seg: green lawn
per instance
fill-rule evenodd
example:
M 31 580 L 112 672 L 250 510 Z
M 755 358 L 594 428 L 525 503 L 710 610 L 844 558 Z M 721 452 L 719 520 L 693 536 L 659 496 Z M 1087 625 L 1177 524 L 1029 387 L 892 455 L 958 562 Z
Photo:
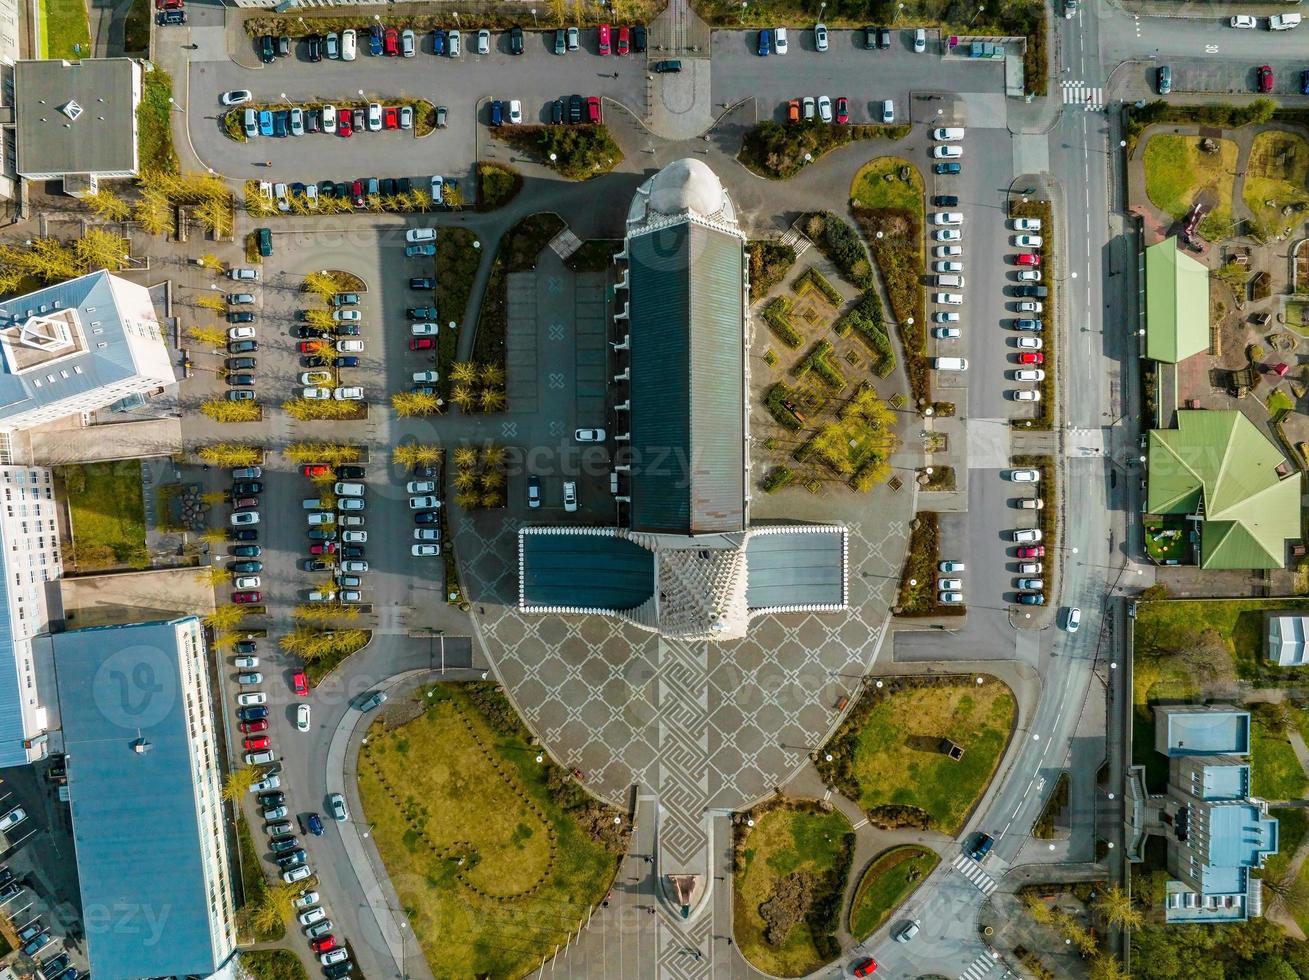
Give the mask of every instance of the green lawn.
M 1213 153 L 1200 152 L 1200 137 L 1163 134 L 1154 136 L 1147 143 L 1144 157 L 1147 196 L 1154 205 L 1175 218 L 1183 218 L 1201 191 L 1211 190 L 1216 198 L 1216 206 L 1202 220 L 1201 233 L 1222 231 L 1230 226 L 1237 152 L 1236 143 L 1227 139 L 1218 140 L 1218 151 Z
M 41 58 L 77 60 L 92 57 L 87 12 L 82 0 L 40 0 L 43 34 L 41 38 Z
M 1296 214 L 1282 216 L 1280 208 L 1293 204 L 1309 204 L 1309 142 L 1290 132 L 1266 131 L 1257 134 L 1253 140 L 1242 197 L 1254 216 L 1254 223 L 1260 234 L 1270 236 L 1279 233 L 1289 234 L 1299 219 Z
M 1145 543 L 1148 554 L 1156 561 L 1163 563 L 1169 561 L 1185 562 L 1190 556 L 1190 546 L 1187 522 L 1177 519 L 1164 518 L 1145 521 Z
M 836 888 L 843 895 L 848 868 L 847 835 L 854 836 L 849 822 L 839 811 L 821 812 L 779 806 L 757 817 L 754 828 L 742 829 L 746 836 L 738 841 L 739 863 L 735 874 L 733 929 L 741 953 L 752 965 L 773 976 L 794 977 L 811 973 L 830 958 L 817 944 L 811 916 L 793 925 L 780 944 L 770 945 L 765 936 L 765 923 L 759 908 L 772 897 L 779 882 L 795 871 L 814 875 L 815 893 Z M 835 921 L 826 927 L 834 930 Z
M 931 850 L 915 846 L 903 846 L 890 849 L 877 856 L 865 870 L 852 900 L 849 921 L 849 931 L 858 940 L 862 940 L 874 933 L 927 877 L 939 862 L 940 858 Z
M 503 696 L 495 700 L 502 717 L 492 726 L 469 692 L 456 685 L 438 685 L 415 694 L 417 718 L 390 729 L 384 716 L 374 721 L 359 760 L 359 790 L 365 814 L 402 905 L 434 973 L 442 977 L 521 977 L 532 971 L 579 927 L 611 886 L 617 857 L 583 830 L 583 818 L 593 827 L 612 826 L 612 810 L 588 801 L 565 772 L 534 761 L 537 751 L 519 734 L 504 734 L 517 720 Z
M 268 888 L 267 874 L 273 873 L 270 866 L 264 864 L 260 852 L 244 814 L 239 814 L 237 822 L 237 843 L 240 855 L 240 863 L 244 901 L 237 909 L 236 921 L 240 941 L 245 942 L 251 941 L 264 942 L 280 940 L 285 934 L 285 925 L 280 925 L 272 931 L 261 933 L 255 931 L 249 914 L 262 903 Z
M 1305 774 L 1286 735 L 1272 727 L 1261 712 L 1255 710 L 1252 714 L 1251 748 L 1252 792 L 1257 797 L 1275 801 L 1302 798 L 1309 789 L 1309 778 Z
M 240 955 L 240 962 L 245 971 L 256 980 L 308 980 L 308 974 L 299 958 L 291 951 L 280 949 L 243 951 Z
M 1280 413 L 1286 414 L 1295 410 L 1295 400 L 1290 394 L 1279 387 L 1271 391 L 1266 400 L 1266 406 L 1270 415 L 1275 418 Z
M 898 157 L 890 156 L 875 158 L 858 171 L 852 181 L 850 197 L 867 208 L 900 208 L 918 213 L 923 207 L 923 181 L 919 170 L 908 161 Z M 899 174 L 902 168 L 908 168 L 909 180 L 901 180 Z
M 172 142 L 172 106 L 169 101 L 172 94 L 171 77 L 161 69 L 155 68 L 145 73 L 142 98 L 137 110 L 139 167 L 143 174 L 151 172 L 175 172 L 179 170 L 179 164 Z
M 1007 686 L 991 677 L 979 686 L 971 674 L 966 677 L 937 678 L 933 684 L 898 678 L 885 690 L 867 689 L 862 703 L 850 715 L 827 746 L 834 761 L 818 763 L 821 772 L 872 814 L 889 821 L 898 808 L 910 807 L 925 816 L 930 827 L 951 835 L 957 833 L 990 781 L 1009 740 L 1016 716 L 1016 701 Z M 941 738 L 948 737 L 964 749 L 963 759 L 953 762 L 938 748 Z
M 127 567 L 142 569 L 149 566 L 140 462 L 135 459 L 115 462 L 68 466 L 59 468 L 72 518 L 73 543 L 64 556 L 74 563 L 78 572 Z

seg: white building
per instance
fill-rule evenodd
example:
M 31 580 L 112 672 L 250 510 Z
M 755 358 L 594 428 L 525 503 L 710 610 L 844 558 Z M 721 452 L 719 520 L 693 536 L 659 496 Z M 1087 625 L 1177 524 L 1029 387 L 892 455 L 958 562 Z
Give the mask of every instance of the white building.
M 1303 665 L 1309 652 L 1309 616 L 1282 614 L 1267 617 L 1266 646 L 1267 661 L 1282 667 L 1293 667 Z
M 24 764 L 43 757 L 49 718 L 38 688 L 33 639 L 48 629 L 47 586 L 62 575 L 56 507 L 50 469 L 0 465 L 0 608 L 0 768 Z
M 107 978 L 213 976 L 234 958 L 237 940 L 229 850 L 224 825 L 219 762 L 203 631 L 195 616 L 173 620 L 70 631 L 52 636 L 79 883 L 92 973 Z
M 148 289 L 101 271 L 0 303 L 0 433 L 23 429 L 69 415 L 103 408 L 131 394 L 147 394 L 177 381 Z

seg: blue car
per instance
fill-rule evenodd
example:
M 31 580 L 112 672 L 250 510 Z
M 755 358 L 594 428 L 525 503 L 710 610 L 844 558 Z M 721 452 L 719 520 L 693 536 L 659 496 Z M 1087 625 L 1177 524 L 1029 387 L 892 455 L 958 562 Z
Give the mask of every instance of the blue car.
M 497 99 L 492 101 L 490 107 L 490 125 L 494 127 L 500 127 L 503 123 L 503 105 L 502 101 Z
M 771 52 L 771 30 L 767 29 L 761 29 L 758 33 L 758 39 L 757 54 L 760 56 L 768 56 Z
M 437 56 L 441 56 L 445 53 L 446 45 L 446 30 L 442 28 L 436 28 L 433 32 L 433 54 Z
M 376 23 L 371 26 L 369 34 L 369 54 L 373 56 L 380 56 L 383 51 L 383 31 L 380 25 Z
M 273 116 L 270 110 L 259 110 L 258 119 L 259 132 L 261 136 L 273 136 Z
M 1302 71 L 1301 78 L 1301 88 L 1303 94 L 1309 94 L 1309 69 Z
M 323 836 L 323 824 L 319 813 L 310 813 L 307 819 L 307 826 L 310 833 L 316 836 Z
M 289 110 L 280 110 L 273 113 L 273 135 L 278 138 L 283 138 L 287 137 L 289 130 L 288 124 Z

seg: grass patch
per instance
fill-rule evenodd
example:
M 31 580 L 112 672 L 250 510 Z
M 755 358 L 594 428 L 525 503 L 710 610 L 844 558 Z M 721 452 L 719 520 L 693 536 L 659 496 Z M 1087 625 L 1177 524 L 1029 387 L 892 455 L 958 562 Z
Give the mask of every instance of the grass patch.
M 299 958 L 291 951 L 281 949 L 255 950 L 241 951 L 240 962 L 245 972 L 256 980 L 308 980 L 308 974 Z
M 236 911 L 236 921 L 240 941 L 270 942 L 280 940 L 285 934 L 285 925 L 279 923 L 274 930 L 263 932 L 254 932 L 250 913 L 263 902 L 268 890 L 268 883 L 260 853 L 244 813 L 237 809 L 237 840 L 240 856 L 243 901 Z
M 854 938 L 861 941 L 874 933 L 900 907 L 936 866 L 940 859 L 936 853 L 926 848 L 910 845 L 891 848 L 876 856 L 864 871 L 851 902 L 848 929 Z
M 550 763 L 541 765 L 511 707 L 493 685 L 438 685 L 417 692 L 411 704 L 392 707 L 412 719 L 390 728 L 386 712 L 373 723 L 359 761 L 359 793 L 380 853 L 429 964 L 443 976 L 523 976 L 582 925 L 609 888 L 626 839 L 596 840 L 595 833 L 613 825 L 614 811 L 588 798 L 569 774 Z
M 538 162 L 570 180 L 584 180 L 607 173 L 623 160 L 623 154 L 606 126 L 599 124 L 575 126 L 508 126 L 496 131 L 497 138 L 525 152 L 534 154 Z
M 1146 146 L 1144 157 L 1147 196 L 1152 203 L 1175 219 L 1182 219 L 1190 209 L 1197 196 L 1206 191 L 1217 198 L 1217 205 L 1202 218 L 1199 232 L 1206 237 L 1223 237 L 1231 226 L 1231 206 L 1238 152 L 1236 142 L 1225 139 L 1217 140 L 1218 152 L 1206 153 L 1200 151 L 1201 137 L 1167 134 L 1152 136 Z
M 1309 142 L 1300 136 L 1288 132 L 1266 131 L 1254 135 L 1243 188 L 1243 200 L 1253 215 L 1253 223 L 1259 237 L 1268 238 L 1280 233 L 1290 235 L 1296 222 L 1296 215 L 1282 216 L 1281 209 L 1286 206 L 1309 206 Z
M 592 239 L 584 242 L 567 260 L 566 264 L 569 269 L 576 272 L 605 272 L 613 266 L 614 256 L 623 248 L 623 241 L 614 239 Z
M 436 305 L 442 325 L 453 322 L 457 325 L 457 330 L 443 329 L 438 333 L 437 368 L 440 375 L 438 387 L 443 398 L 449 400 L 450 368 L 455 361 L 457 345 L 482 253 L 477 235 L 465 228 L 450 227 L 440 229 L 437 237 L 436 272 Z
M 762 297 L 783 279 L 795 262 L 795 250 L 779 242 L 764 240 L 752 240 L 747 245 L 752 295 Z
M 845 815 L 811 801 L 784 801 L 770 808 L 762 807 L 753 812 L 754 828 L 739 824 L 735 846 L 733 927 L 740 952 L 750 963 L 769 975 L 789 977 L 807 975 L 840 953 L 834 934 L 850 863 L 855 836 Z
M 1069 777 L 1067 772 L 1061 772 L 1053 790 L 1032 828 L 1032 836 L 1038 839 L 1048 840 L 1053 838 L 1055 822 L 1062 810 L 1068 805 L 1069 797 Z
M 505 365 L 505 335 L 507 327 L 508 273 L 534 268 L 536 256 L 565 225 L 557 215 L 543 212 L 525 217 L 502 236 L 481 304 L 471 360 L 481 364 L 494 364 L 503 369 Z
M 897 601 L 892 611 L 897 616 L 908 618 L 931 616 L 961 616 L 965 614 L 964 605 L 943 605 L 937 602 L 938 563 L 942 558 L 939 549 L 939 515 L 935 512 L 925 511 L 916 514 L 911 524 L 911 536 L 901 577 Z
M 515 197 L 521 189 L 523 183 L 521 175 L 511 168 L 498 164 L 479 160 L 476 164 L 477 209 L 483 211 L 493 210 L 503 206 Z
M 83 0 L 40 0 L 43 34 L 41 40 L 41 58 L 77 60 L 92 57 L 88 20 Z
M 1295 407 L 1295 401 L 1290 394 L 1280 388 L 1276 388 L 1270 392 L 1266 401 L 1266 406 L 1274 421 L 1278 421 L 1280 416 L 1284 416 L 1294 411 Z
M 72 546 L 65 549 L 65 560 L 70 561 L 79 573 L 125 567 L 139 569 L 149 568 L 150 562 L 146 547 L 146 532 L 140 461 L 125 460 L 113 462 L 75 465 L 60 467 L 56 471 L 63 485 L 71 521 Z
M 921 212 L 923 207 L 923 182 L 918 169 L 905 159 L 891 156 L 877 158 L 864 165 L 856 174 L 852 181 L 850 195 L 852 201 L 866 208 L 889 208 Z M 908 179 L 902 179 L 900 174 L 908 171 Z
M 1147 553 L 1155 562 L 1162 564 L 1179 564 L 1190 560 L 1191 553 L 1188 523 L 1181 515 L 1165 515 L 1158 517 L 1150 517 L 1143 520 L 1145 544 Z
M 760 176 L 771 179 L 786 179 L 795 175 L 809 162 L 815 161 L 835 149 L 857 140 L 882 139 L 896 141 L 904 138 L 911 128 L 907 125 L 892 126 L 870 125 L 841 125 L 814 120 L 800 123 L 782 124 L 771 119 L 757 124 L 745 133 L 737 159 L 748 169 Z
M 124 24 L 124 52 L 129 55 L 144 55 L 148 53 L 150 30 L 153 12 L 153 6 L 150 0 L 132 0 L 132 4 Z
M 990 781 L 1008 743 L 1016 716 L 1016 701 L 1007 686 L 991 677 L 979 685 L 972 674 L 964 677 L 890 678 L 882 689 L 866 688 L 860 701 L 825 748 L 833 761 L 820 757 L 817 766 L 824 778 L 861 806 L 873 822 L 883 826 L 918 826 L 956 835 Z M 944 737 L 964 748 L 961 760 L 952 762 L 939 748 Z
M 172 79 L 164 70 L 154 68 L 144 73 L 142 97 L 137 110 L 139 168 L 142 174 L 153 172 L 180 172 L 180 166 L 172 143 L 172 108 L 169 100 L 172 96 Z
M 1274 801 L 1301 799 L 1309 790 L 1309 781 L 1300 765 L 1288 738 L 1285 720 L 1266 710 L 1264 705 L 1258 705 L 1252 713 L 1251 742 L 1252 795 Z

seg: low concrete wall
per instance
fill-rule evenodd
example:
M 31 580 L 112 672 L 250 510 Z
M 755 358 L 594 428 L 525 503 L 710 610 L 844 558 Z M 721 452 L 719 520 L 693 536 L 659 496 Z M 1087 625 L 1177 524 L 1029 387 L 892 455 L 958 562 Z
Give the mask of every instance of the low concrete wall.
M 102 462 L 151 456 L 170 456 L 182 453 L 181 422 L 177 417 L 95 425 L 76 428 L 35 430 L 28 433 L 33 465 L 53 466 L 77 463 Z

